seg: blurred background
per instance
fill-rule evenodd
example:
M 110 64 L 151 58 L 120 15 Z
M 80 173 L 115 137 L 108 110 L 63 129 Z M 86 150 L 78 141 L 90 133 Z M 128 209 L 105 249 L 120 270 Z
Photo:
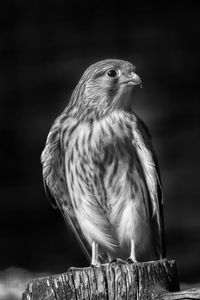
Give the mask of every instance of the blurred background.
M 84 2 L 55 0 L 45 1 L 8 1 L 0 3 L 0 56 L 1 60 L 0 77 L 0 131 L 1 143 L 0 152 L 1 177 L 0 197 L 1 201 L 0 218 L 0 268 L 2 272 L 10 267 L 21 268 L 34 274 L 43 273 L 63 273 L 71 266 L 87 266 L 88 263 L 72 235 L 66 227 L 59 211 L 53 209 L 45 196 L 41 174 L 40 155 L 51 125 L 58 114 L 64 109 L 73 90 L 83 72 L 91 64 L 104 58 L 120 58 L 135 63 L 143 82 L 143 89 L 136 92 L 134 102 L 135 112 L 142 118 L 150 129 L 160 165 L 164 192 L 164 206 L 167 252 L 167 257 L 176 260 L 181 282 L 200 282 L 200 182 L 199 178 L 200 166 L 200 104 L 199 99 L 197 54 L 199 54 L 198 35 L 200 31 L 200 19 L 198 7 L 191 1 L 155 4 L 151 0 L 147 4 L 136 1 L 127 3 L 110 1 L 105 4 L 100 2 Z

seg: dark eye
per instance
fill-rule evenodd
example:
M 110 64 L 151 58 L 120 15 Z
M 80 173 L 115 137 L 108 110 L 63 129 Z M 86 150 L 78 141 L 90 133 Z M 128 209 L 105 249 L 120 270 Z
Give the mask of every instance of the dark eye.
M 119 77 L 119 73 L 118 70 L 112 69 L 111 69 L 107 71 L 107 76 L 111 78 L 114 78 Z

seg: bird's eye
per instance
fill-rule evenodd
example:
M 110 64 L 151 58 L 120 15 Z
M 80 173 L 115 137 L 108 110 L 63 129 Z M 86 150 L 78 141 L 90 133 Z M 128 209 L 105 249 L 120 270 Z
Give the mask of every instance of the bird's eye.
M 120 75 L 118 70 L 114 69 L 109 69 L 107 72 L 107 76 L 111 78 L 116 78 L 120 76 L 118 75 Z

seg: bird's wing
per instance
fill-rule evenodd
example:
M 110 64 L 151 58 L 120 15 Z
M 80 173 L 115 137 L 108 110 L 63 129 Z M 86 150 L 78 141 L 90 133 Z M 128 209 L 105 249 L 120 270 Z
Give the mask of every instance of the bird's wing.
M 66 223 L 72 231 L 89 261 L 91 260 L 91 256 L 87 248 L 87 245 L 83 243 L 81 231 L 77 223 L 74 219 L 74 213 L 73 208 L 71 204 L 70 197 L 68 191 L 67 185 L 64 168 L 64 154 L 61 147 L 60 138 L 60 125 L 61 127 L 59 117 L 54 123 L 48 135 L 46 145 L 43 151 L 41 156 L 41 160 L 43 168 L 43 178 L 45 190 L 48 197 L 51 203 L 54 208 L 59 208 L 63 216 Z
M 159 168 L 157 160 L 152 144 L 150 135 L 146 126 L 142 120 L 137 117 L 136 127 L 133 128 L 133 141 L 136 151 L 146 183 L 149 192 L 150 200 L 152 208 L 152 213 L 151 220 L 155 236 L 157 248 L 158 255 L 163 259 L 166 255 L 164 233 L 163 210 L 163 199 L 161 186 L 161 182 Z

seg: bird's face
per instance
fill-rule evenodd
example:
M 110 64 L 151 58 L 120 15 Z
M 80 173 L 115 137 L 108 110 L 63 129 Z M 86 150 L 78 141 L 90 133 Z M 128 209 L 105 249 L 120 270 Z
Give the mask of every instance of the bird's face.
M 141 85 L 141 80 L 139 76 L 135 73 L 136 67 L 130 63 L 126 61 L 118 60 L 113 60 L 109 59 L 107 60 L 101 61 L 91 66 L 86 70 L 81 79 L 77 87 L 81 91 L 82 96 L 79 100 L 82 113 L 84 111 L 89 114 L 90 112 L 93 115 L 98 114 L 99 116 L 104 115 L 115 109 L 123 108 L 127 108 L 130 104 L 130 94 L 134 87 Z

